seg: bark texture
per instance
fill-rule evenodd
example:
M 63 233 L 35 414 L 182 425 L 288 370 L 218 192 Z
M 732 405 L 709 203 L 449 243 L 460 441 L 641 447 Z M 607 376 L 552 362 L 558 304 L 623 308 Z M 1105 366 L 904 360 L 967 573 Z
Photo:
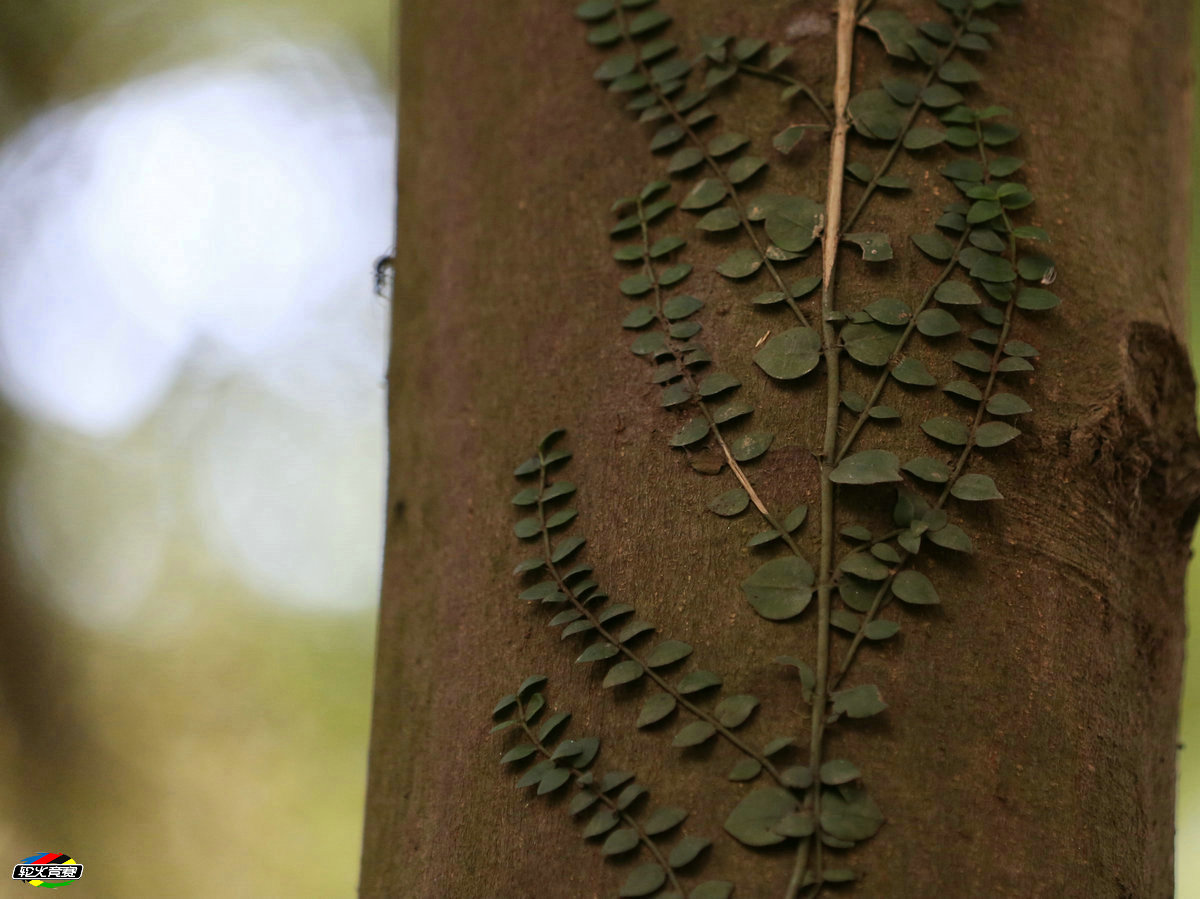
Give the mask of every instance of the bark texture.
M 813 618 L 778 625 L 755 616 L 736 586 L 755 566 L 743 543 L 751 528 L 700 513 L 706 500 L 734 483 L 697 474 L 665 442 L 678 423 L 659 408 L 643 363 L 629 354 L 605 208 L 663 171 L 646 150 L 645 134 L 590 77 L 599 60 L 562 1 L 404 3 L 402 11 L 398 246 L 390 402 L 390 497 L 361 892 L 364 897 L 613 897 L 629 865 L 603 862 L 564 806 L 513 790 L 514 777 L 496 763 L 507 742 L 487 735 L 491 705 L 529 673 L 548 674 L 550 705 L 574 713 L 573 734 L 602 737 L 598 769 L 635 769 L 656 802 L 689 808 L 688 831 L 715 840 L 695 879 L 732 879 L 741 898 L 782 896 L 792 851 L 746 851 L 720 829 L 746 787 L 723 778 L 736 759 L 724 744 L 681 753 L 669 745 L 676 728 L 634 731 L 642 689 L 601 690 L 602 671 L 572 663 L 581 647 L 545 626 L 549 616 L 516 600 L 512 470 L 546 429 L 567 426 L 586 555 L 603 587 L 668 636 L 694 645 L 696 665 L 721 673 L 728 693 L 753 692 L 763 704 L 744 732 L 752 744 L 808 730 L 796 683 L 770 661 L 779 654 L 811 655 Z M 976 100 L 1009 105 L 1024 135 L 1016 148 L 1037 201 L 1031 220 L 1051 232 L 1064 305 L 1037 328 L 1018 323 L 1013 335 L 1041 349 L 1022 438 L 970 466 L 995 477 L 1007 500 L 956 514 L 977 545 L 970 564 L 936 563 L 943 605 L 923 614 L 901 611 L 902 637 L 860 655 L 847 683 L 878 683 L 891 706 L 886 716 L 830 732 L 825 756 L 855 759 L 888 823 L 847 858 L 867 876 L 847 894 L 864 899 L 991 896 L 1156 899 L 1172 895 L 1175 756 L 1184 628 L 1183 577 L 1199 488 L 1193 381 L 1182 340 L 1188 201 L 1188 33 L 1186 0 L 1098 0 L 1086 6 L 1030 0 L 1005 19 Z M 686 257 L 697 266 L 687 289 L 709 302 L 705 337 L 721 367 L 742 379 L 761 428 L 778 434 L 759 470 L 767 501 L 782 507 L 816 498 L 815 431 L 824 391 L 781 391 L 752 369 L 749 347 L 773 323 L 711 270 L 729 250 L 695 236 Z M 800 69 L 827 96 L 831 41 L 825 3 L 682 0 L 673 4 L 681 44 L 708 32 L 783 38 L 791 28 Z M 921 160 L 902 154 L 895 170 L 933 188 L 925 203 L 874 200 L 859 228 L 901 235 L 927 230 L 952 189 L 934 172 L 950 158 L 938 149 Z M 766 86 L 715 103 L 725 125 L 763 143 L 784 115 Z M 774 161 L 774 189 L 822 196 L 820 153 Z M 839 295 L 852 306 L 875 293 L 872 273 L 844 265 Z M 875 40 L 858 39 L 856 90 L 884 71 Z M 926 438 L 908 424 L 887 442 L 906 459 L 929 450 Z M 928 265 L 897 261 L 911 296 L 929 282 Z M 945 414 L 944 397 L 928 396 L 907 415 Z M 930 368 L 942 383 L 954 375 L 949 353 Z M 933 4 L 899 3 L 921 21 Z

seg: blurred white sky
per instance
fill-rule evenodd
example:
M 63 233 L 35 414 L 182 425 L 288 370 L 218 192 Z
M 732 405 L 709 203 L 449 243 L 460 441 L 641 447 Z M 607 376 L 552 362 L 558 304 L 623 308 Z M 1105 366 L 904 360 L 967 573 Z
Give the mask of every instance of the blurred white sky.
M 316 610 L 358 609 L 376 601 L 384 471 L 383 389 L 387 333 L 387 306 L 372 295 L 372 262 L 391 242 L 394 119 L 387 99 L 364 63 L 341 47 L 296 45 L 268 36 L 219 58 L 153 74 L 41 115 L 0 149 L 0 389 L 33 423 L 15 484 L 10 525 L 51 595 L 91 625 L 118 626 L 140 615 L 160 582 L 166 541 L 194 534 L 241 580 L 268 599 Z

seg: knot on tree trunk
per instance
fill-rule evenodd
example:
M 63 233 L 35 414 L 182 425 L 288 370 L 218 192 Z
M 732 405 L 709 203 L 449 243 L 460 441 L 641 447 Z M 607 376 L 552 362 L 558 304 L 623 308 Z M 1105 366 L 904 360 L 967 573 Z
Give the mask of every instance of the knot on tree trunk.
M 1118 389 L 1107 400 L 1099 404 L 1066 435 L 1070 458 L 1089 466 L 1096 477 L 1111 480 L 1115 502 L 1125 504 L 1131 513 L 1150 512 L 1187 542 L 1200 510 L 1200 437 L 1197 433 L 1195 381 L 1186 348 L 1173 332 L 1155 323 L 1132 321 L 1119 351 L 1122 371 Z

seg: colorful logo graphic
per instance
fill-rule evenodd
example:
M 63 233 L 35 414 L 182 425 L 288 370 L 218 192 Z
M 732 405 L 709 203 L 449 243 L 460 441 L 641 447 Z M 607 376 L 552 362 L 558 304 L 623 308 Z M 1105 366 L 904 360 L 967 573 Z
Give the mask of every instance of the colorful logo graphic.
M 36 854 L 23 859 L 14 866 L 12 879 L 25 882 L 31 886 L 54 889 L 81 878 L 83 866 L 65 854 L 54 852 Z

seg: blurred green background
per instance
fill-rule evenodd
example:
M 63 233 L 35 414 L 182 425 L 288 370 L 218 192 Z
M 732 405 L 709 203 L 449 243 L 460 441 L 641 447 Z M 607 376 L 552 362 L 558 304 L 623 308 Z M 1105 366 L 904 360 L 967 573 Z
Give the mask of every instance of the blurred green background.
M 372 259 L 387 250 L 392 230 L 392 10 L 386 0 L 90 0 L 0 0 L 0 505 L 0 625 L 8 635 L 0 675 L 0 845 L 13 862 L 34 852 L 65 851 L 86 865 L 86 878 L 70 889 L 78 896 L 353 896 L 356 883 L 366 759 L 385 456 L 383 418 L 388 308 L 372 291 Z M 1189 673 L 1182 736 L 1177 895 L 1200 897 L 1200 667 Z M 1200 569 L 1193 566 L 1189 588 L 1193 612 L 1200 604 Z M 1190 280 L 1194 308 L 1200 301 L 1200 263 Z M 1200 315 L 1192 315 L 1192 345 L 1200 347 Z

